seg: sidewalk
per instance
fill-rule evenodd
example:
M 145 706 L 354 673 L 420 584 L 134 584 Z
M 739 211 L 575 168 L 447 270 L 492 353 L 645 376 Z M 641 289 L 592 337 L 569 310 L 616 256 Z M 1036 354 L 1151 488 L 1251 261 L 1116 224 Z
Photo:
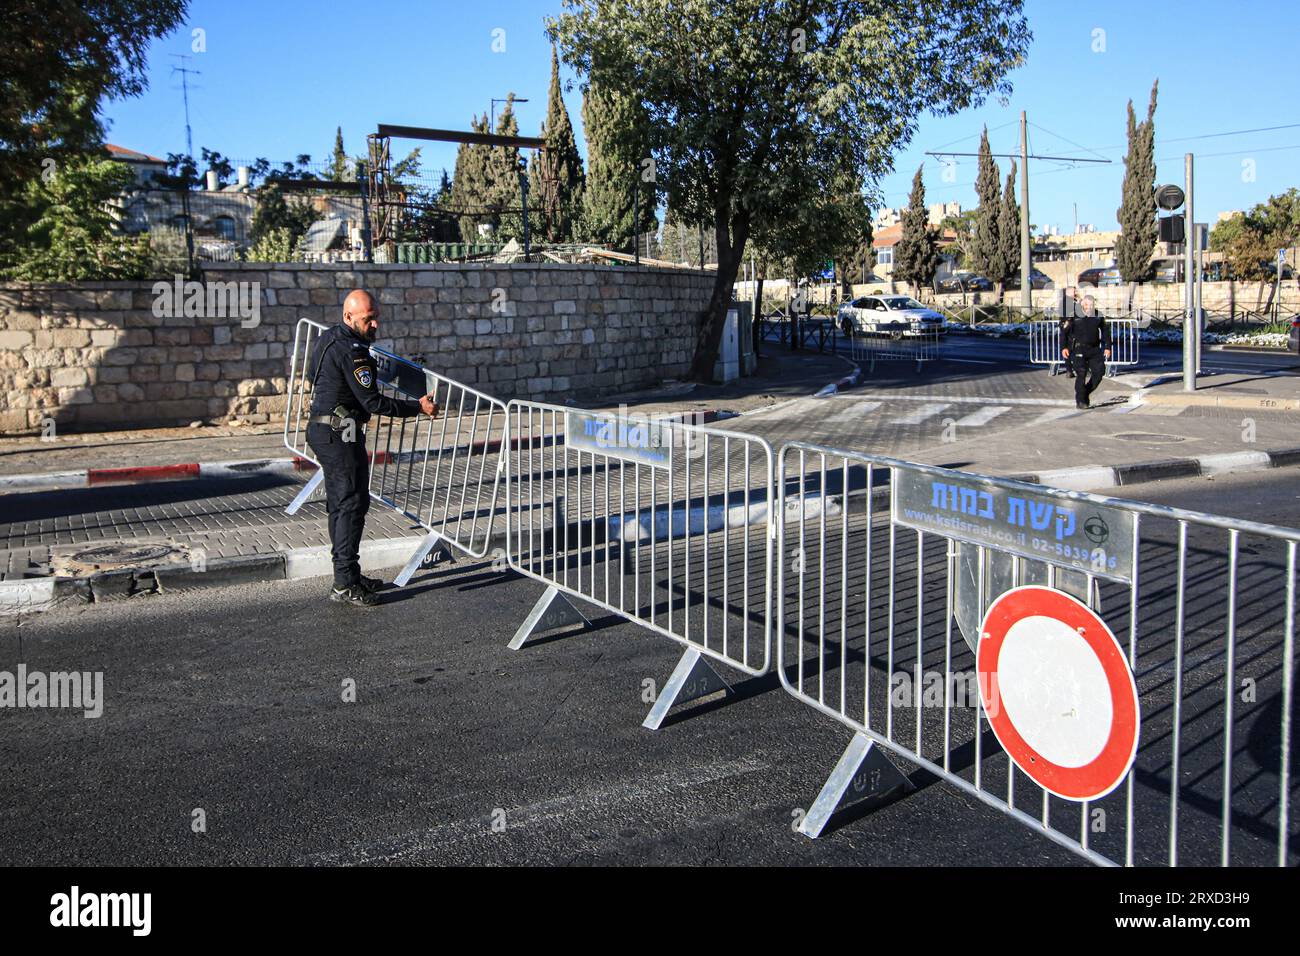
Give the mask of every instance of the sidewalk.
M 774 445 L 799 440 L 992 474 L 1026 476 L 1067 488 L 1102 489 L 1123 483 L 1300 463 L 1300 380 L 1294 375 L 1221 375 L 1202 379 L 1203 390 L 1187 396 L 1179 381 L 1141 372 L 1106 380 L 1088 412 L 1074 409 L 1070 379 L 1027 367 L 998 372 L 985 363 L 938 362 L 919 373 L 907 363 L 883 363 L 849 381 L 854 366 L 843 357 L 769 348 L 760 375 L 720 387 L 676 383 L 604 400 L 599 408 L 616 409 L 624 403 L 637 414 L 738 413 L 718 426 L 759 435 Z M 0 590 L 23 587 L 22 605 L 33 609 L 68 594 L 85 601 L 154 590 L 329 574 L 328 543 L 323 500 L 310 501 L 293 517 L 284 511 L 310 473 L 291 466 L 228 477 L 6 493 L 0 483 Z M 50 443 L 31 438 L 0 440 L 0 476 L 95 468 L 132 468 L 254 460 L 293 462 L 278 427 L 222 427 L 61 437 Z M 421 527 L 379 505 L 368 516 L 362 563 L 369 571 L 403 564 L 423 534 Z M 0 611 L 16 602 L 0 592 Z M 1225 399 L 1255 403 L 1248 408 L 1224 404 Z

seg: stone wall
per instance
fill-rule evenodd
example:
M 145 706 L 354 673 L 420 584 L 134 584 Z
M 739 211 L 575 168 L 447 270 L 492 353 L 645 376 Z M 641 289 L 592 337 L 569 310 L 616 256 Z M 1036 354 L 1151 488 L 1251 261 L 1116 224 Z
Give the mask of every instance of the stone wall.
M 236 315 L 159 315 L 154 283 L 0 284 L 0 434 L 18 434 L 53 427 L 64 430 L 237 421 L 264 423 L 282 416 L 295 326 L 301 316 L 332 325 L 340 319 L 342 299 L 355 286 L 374 292 L 382 306 L 378 344 L 498 397 L 555 401 L 627 390 L 686 375 L 693 349 L 695 316 L 708 302 L 713 275 L 696 271 L 547 263 L 502 265 L 298 265 L 230 264 L 205 272 L 206 282 L 257 282 L 261 310 L 256 326 Z

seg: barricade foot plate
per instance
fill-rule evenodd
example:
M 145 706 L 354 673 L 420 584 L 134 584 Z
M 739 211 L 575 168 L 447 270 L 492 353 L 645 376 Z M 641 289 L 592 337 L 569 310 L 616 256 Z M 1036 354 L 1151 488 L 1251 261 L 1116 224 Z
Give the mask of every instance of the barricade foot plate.
M 549 585 L 507 646 L 512 650 L 519 650 L 532 640 L 537 633 L 575 624 L 589 625 L 590 621 L 586 617 L 559 589 Z
M 286 514 L 293 515 L 310 499 L 323 481 L 323 469 L 318 467 L 315 473 L 286 509 Z
M 734 692 L 728 683 L 706 660 L 698 651 L 693 648 L 686 650 L 678 664 L 642 725 L 645 729 L 658 730 L 672 707 L 723 691 L 729 695 Z
M 883 797 L 901 788 L 909 790 L 914 787 L 872 740 L 863 734 L 855 734 L 806 816 L 800 821 L 797 830 L 812 839 L 818 838 L 833 815 L 841 809 L 864 800 Z
M 405 586 L 421 566 L 430 567 L 443 560 L 455 562 L 451 550 L 436 532 L 428 532 L 394 580 L 394 585 L 398 587 Z

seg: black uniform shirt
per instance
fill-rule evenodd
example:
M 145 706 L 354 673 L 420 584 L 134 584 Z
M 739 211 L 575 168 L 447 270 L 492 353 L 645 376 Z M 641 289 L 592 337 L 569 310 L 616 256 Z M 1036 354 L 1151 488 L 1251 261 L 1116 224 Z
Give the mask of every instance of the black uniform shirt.
M 1109 329 L 1102 314 L 1098 313 L 1090 316 L 1081 314 L 1067 318 L 1062 324 L 1064 346 L 1071 349 L 1092 349 L 1100 346 L 1105 349 L 1112 347 Z
M 310 415 L 329 415 L 338 404 L 348 408 L 359 423 L 365 424 L 374 413 L 398 417 L 410 417 L 420 413 L 419 402 L 391 398 L 379 393 L 375 362 L 369 351 L 369 343 L 348 326 L 341 323 L 320 335 L 311 355 L 310 366 L 314 383 Z

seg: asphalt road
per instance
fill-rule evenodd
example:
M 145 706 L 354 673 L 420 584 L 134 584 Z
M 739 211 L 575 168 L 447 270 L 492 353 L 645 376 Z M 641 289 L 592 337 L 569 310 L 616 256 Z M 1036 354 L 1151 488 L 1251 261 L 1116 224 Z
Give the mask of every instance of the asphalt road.
M 849 737 L 846 729 L 788 697 L 773 678 L 736 679 L 736 697 L 686 708 L 657 733 L 641 729 L 648 681 L 661 688 L 678 657 L 674 645 L 647 630 L 597 614 L 592 630 L 511 652 L 504 646 L 541 591 L 541 585 L 483 564 L 427 572 L 372 612 L 324 603 L 322 580 L 178 592 L 50 613 L 0 625 L 0 669 L 103 671 L 105 711 L 99 719 L 52 710 L 1 710 L 0 758 L 10 770 L 0 782 L 0 840 L 8 864 L 279 863 L 288 864 L 476 863 L 1045 865 L 1077 863 L 1077 857 L 948 786 L 917 775 L 918 791 L 865 814 L 850 812 L 816 843 L 791 831 L 797 810 L 807 808 Z M 1300 468 L 1266 473 L 1134 487 L 1125 494 L 1292 525 L 1300 524 Z M 206 832 L 193 832 L 197 809 L 202 811 Z M 342 699 L 353 681 L 356 702 Z

